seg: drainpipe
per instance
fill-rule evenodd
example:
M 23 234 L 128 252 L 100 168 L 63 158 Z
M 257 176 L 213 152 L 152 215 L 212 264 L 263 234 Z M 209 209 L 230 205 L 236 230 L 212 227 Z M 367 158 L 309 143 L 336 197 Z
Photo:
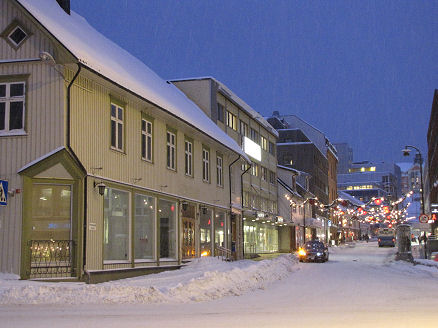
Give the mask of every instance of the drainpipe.
M 241 156 L 239 155 L 237 159 L 236 159 L 231 163 L 229 165 L 229 172 L 228 170 L 229 176 L 229 191 L 230 209 L 230 222 L 231 224 L 232 207 L 232 198 L 231 181 L 231 169 L 232 165 L 233 165 L 239 160 Z
M 73 84 L 77 78 L 82 68 L 81 63 L 77 62 L 78 69 L 74 76 L 67 87 L 67 116 L 66 139 L 66 145 L 68 150 L 80 166 L 83 171 L 86 172 L 86 170 L 83 166 L 79 159 L 71 147 L 71 127 L 70 129 L 71 121 L 71 88 Z M 87 175 L 85 175 L 84 182 L 84 206 L 83 237 L 83 261 L 82 266 L 84 271 L 86 263 L 86 244 L 87 222 Z
M 243 175 L 246 173 L 251 169 L 252 165 L 250 163 L 249 166 L 241 175 L 241 199 L 242 215 L 243 213 Z M 244 231 L 243 233 L 244 228 L 243 219 L 243 214 L 242 216 L 242 224 L 241 228 L 242 232 L 242 240 L 243 246 L 244 244 Z M 243 257 L 244 259 L 244 246 L 242 247 Z

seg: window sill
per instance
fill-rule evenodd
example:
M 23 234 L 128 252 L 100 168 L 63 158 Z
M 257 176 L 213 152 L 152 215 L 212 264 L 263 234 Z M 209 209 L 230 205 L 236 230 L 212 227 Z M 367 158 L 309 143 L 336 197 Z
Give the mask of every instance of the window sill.
M 141 158 L 142 161 L 147 163 L 149 164 L 153 164 L 155 163 L 151 160 L 148 160 L 144 158 Z
M 112 146 L 109 148 L 113 151 L 123 155 L 126 155 L 126 152 L 123 150 L 121 150 Z
M 187 174 L 185 174 L 185 177 L 189 178 L 194 179 L 194 175 L 192 174 L 193 175 Z
M 139 263 L 155 263 L 158 261 L 154 259 L 137 259 L 133 261 L 135 262 L 134 263 L 138 264 Z
M 103 264 L 105 265 L 122 264 L 129 264 L 132 262 L 129 260 L 104 260 Z
M 177 170 L 173 168 L 167 167 L 167 170 L 171 171 L 176 173 L 177 171 Z
M 5 132 L 0 132 L 0 137 L 7 137 L 22 136 L 26 136 L 28 135 L 26 131 L 22 130 L 15 130 L 11 131 Z

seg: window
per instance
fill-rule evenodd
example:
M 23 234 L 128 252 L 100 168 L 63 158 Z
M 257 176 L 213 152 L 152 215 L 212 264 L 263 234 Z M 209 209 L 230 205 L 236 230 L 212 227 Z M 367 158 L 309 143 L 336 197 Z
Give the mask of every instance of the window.
M 217 156 L 217 185 L 219 186 L 223 186 L 223 158 L 219 156 Z
M 13 44 L 17 49 L 26 38 L 27 36 L 27 34 L 20 26 L 16 26 L 11 32 L 8 36 L 8 38 Z
M 243 136 L 248 136 L 248 126 L 245 122 L 241 121 L 240 122 L 240 134 Z
M 201 207 L 200 224 L 199 223 L 200 235 L 200 244 L 201 256 L 211 256 L 212 240 L 211 241 L 212 227 L 212 211 L 206 207 Z
M 158 203 L 159 227 L 160 252 L 159 253 L 161 259 L 173 259 L 173 260 L 177 258 L 177 234 L 176 211 L 176 203 L 162 199 L 160 199 Z
M 185 174 L 189 176 L 193 176 L 193 144 L 191 141 L 185 140 Z
M 18 49 L 31 34 L 30 32 L 25 29 L 19 21 L 15 20 L 0 34 L 0 35 L 10 46 L 16 50 Z
M 111 102 L 111 147 L 118 150 L 123 151 L 124 147 L 123 145 L 124 133 L 124 108 L 117 105 Z
M 147 161 L 152 162 L 152 123 L 144 119 L 142 119 L 142 129 L 141 144 L 142 158 Z
M 154 258 L 155 242 L 155 198 L 137 194 L 135 196 L 135 205 L 134 238 L 134 249 L 135 259 L 139 259 L 141 260 Z
M 275 156 L 275 144 L 271 142 L 269 142 L 269 153 L 274 156 Z
M 217 117 L 218 121 L 223 122 L 224 122 L 224 106 L 222 104 L 218 103 L 217 104 Z
M 227 123 L 226 121 L 227 126 L 233 129 L 233 130 L 237 130 L 237 119 L 235 115 L 228 111 L 227 112 Z
M 274 172 L 270 171 L 269 172 L 269 181 L 271 184 L 275 184 L 276 182 L 276 176 Z
M 13 134 L 17 132 L 24 132 L 25 104 L 25 82 L 15 82 L 11 83 L 0 83 L 0 134 Z
M 104 197 L 104 260 L 119 261 L 125 261 L 129 260 L 130 244 L 129 197 L 129 193 L 127 192 L 106 187 Z
M 261 148 L 266 151 L 268 150 L 268 143 L 266 138 L 262 136 L 261 137 Z
M 255 129 L 251 128 L 250 131 L 250 139 L 257 143 L 258 144 L 260 143 L 259 136 L 258 132 Z
M 254 176 L 258 176 L 258 165 L 255 163 L 253 163 L 251 169 L 251 174 Z
M 266 168 L 262 166 L 261 167 L 261 179 L 265 181 L 267 181 L 267 170 L 268 172 L 267 168 Z
M 167 131 L 167 168 L 172 170 L 176 170 L 176 136 L 173 132 Z
M 203 175 L 202 174 L 204 182 L 209 182 L 210 180 L 210 171 L 209 160 L 210 156 L 209 150 L 208 150 L 204 148 L 202 151 L 203 171 L 202 169 Z

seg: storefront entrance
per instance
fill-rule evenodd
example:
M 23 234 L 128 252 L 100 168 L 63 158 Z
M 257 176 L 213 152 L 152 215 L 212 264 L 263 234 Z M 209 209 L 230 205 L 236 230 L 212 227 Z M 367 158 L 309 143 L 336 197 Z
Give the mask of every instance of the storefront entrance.
M 32 199 L 31 224 L 30 236 L 28 243 L 30 254 L 30 278 L 61 277 L 69 277 L 74 273 L 73 258 L 75 247 L 72 236 L 72 185 L 34 183 L 32 189 Z
M 183 217 L 182 219 L 183 233 L 182 258 L 185 259 L 192 258 L 196 257 L 195 236 L 195 220 L 196 219 Z

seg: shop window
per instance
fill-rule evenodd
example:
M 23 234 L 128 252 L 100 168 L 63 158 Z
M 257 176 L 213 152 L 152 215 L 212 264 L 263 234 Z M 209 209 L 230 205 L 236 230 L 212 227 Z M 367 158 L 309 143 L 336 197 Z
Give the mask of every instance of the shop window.
M 144 195 L 136 194 L 135 199 L 134 243 L 134 249 L 135 259 L 154 259 L 155 237 L 155 198 L 146 196 Z
M 106 187 L 104 197 L 104 260 L 111 261 L 129 260 L 130 246 L 130 234 L 129 211 L 129 193 L 127 192 Z
M 211 244 L 212 224 L 212 211 L 209 209 L 205 207 L 201 207 L 200 212 L 200 240 L 201 256 L 211 256 Z
M 214 240 L 215 248 L 218 247 L 226 247 L 225 242 L 225 213 L 223 212 L 219 212 L 215 214 L 214 227 Z
M 177 257 L 176 240 L 177 236 L 176 225 L 176 204 L 173 202 L 161 199 L 159 200 L 158 209 L 159 221 L 160 229 L 159 233 L 160 243 L 160 259 L 171 259 L 175 260 Z

